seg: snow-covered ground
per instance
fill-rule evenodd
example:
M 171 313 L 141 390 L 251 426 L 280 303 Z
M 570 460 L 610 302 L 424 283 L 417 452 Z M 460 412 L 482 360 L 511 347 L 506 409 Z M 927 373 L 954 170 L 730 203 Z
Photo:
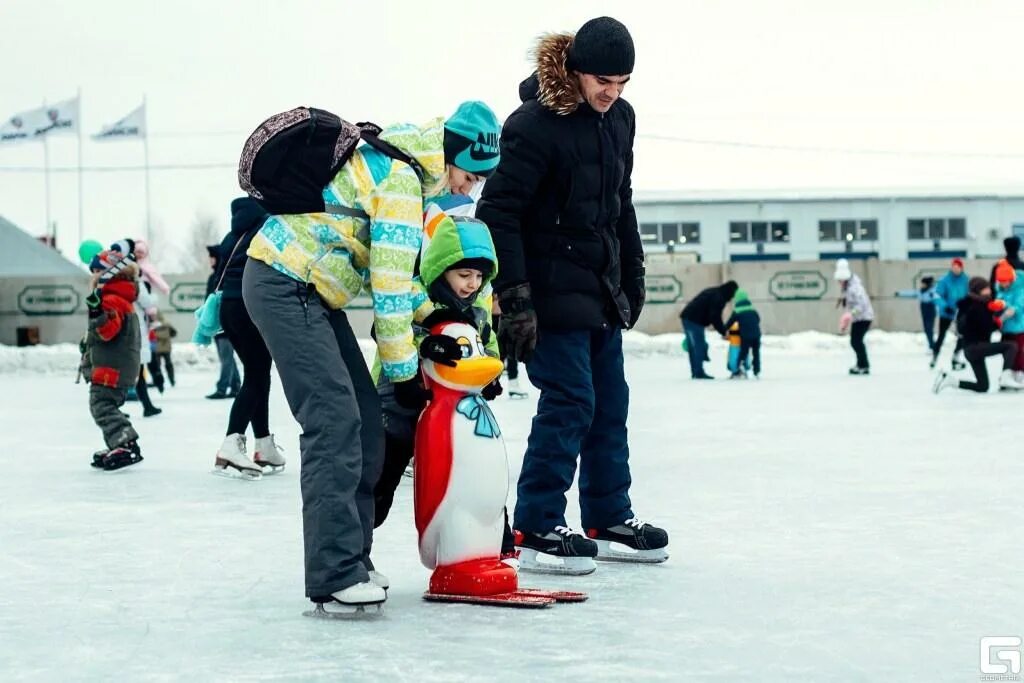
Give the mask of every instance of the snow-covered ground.
M 627 369 L 632 388 L 631 437 L 635 511 L 670 529 L 672 558 L 660 566 L 603 565 L 589 578 L 522 577 L 524 585 L 587 590 L 591 601 L 537 612 L 425 603 L 420 597 L 429 574 L 418 562 L 408 480 L 399 491 L 393 516 L 377 535 L 374 558 L 393 583 L 383 617 L 363 623 L 304 619 L 298 467 L 255 483 L 210 476 L 213 454 L 222 437 L 230 402 L 203 400 L 215 381 L 209 351 L 181 348 L 179 385 L 156 399 L 164 414 L 136 422 L 146 460 L 117 474 L 93 471 L 86 462 L 102 441 L 88 414 L 85 385 L 74 386 L 74 366 L 23 351 L 0 349 L 0 408 L 7 452 L 0 494 L 0 680 L 238 680 L 451 681 L 474 680 L 971 681 L 979 678 L 979 640 L 984 636 L 1024 636 L 1024 552 L 1021 542 L 1024 459 L 1020 445 L 1024 395 L 949 391 L 934 397 L 922 343 L 910 335 L 871 335 L 872 377 L 847 377 L 852 355 L 841 338 L 804 334 L 768 342 L 760 382 L 692 382 L 676 338 L 631 339 Z M 523 452 L 535 401 L 495 402 L 515 472 Z M 298 430 L 275 383 L 270 421 L 296 466 Z M 712 374 L 723 375 L 721 348 L 713 350 Z M 579 523 L 574 491 L 569 502 L 570 521 Z

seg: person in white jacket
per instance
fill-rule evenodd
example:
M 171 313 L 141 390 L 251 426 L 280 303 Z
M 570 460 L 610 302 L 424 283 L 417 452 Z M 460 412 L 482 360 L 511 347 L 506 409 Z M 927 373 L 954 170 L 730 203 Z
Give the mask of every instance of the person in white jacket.
M 852 273 L 849 263 L 846 259 L 839 259 L 836 263 L 834 278 L 839 282 L 842 293 L 838 305 L 844 308 L 839 328 L 843 331 L 849 328 L 852 347 L 856 355 L 856 365 L 849 370 L 850 375 L 869 375 L 870 367 L 865 341 L 865 337 L 874 319 L 874 312 L 867 292 L 858 275 Z

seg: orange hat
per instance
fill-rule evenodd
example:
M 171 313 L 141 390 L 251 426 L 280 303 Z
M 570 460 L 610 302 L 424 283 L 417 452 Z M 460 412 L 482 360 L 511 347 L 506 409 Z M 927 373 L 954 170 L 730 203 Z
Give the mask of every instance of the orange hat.
M 1001 284 L 1009 284 L 1015 281 L 1016 276 L 1014 268 L 1009 264 L 1007 260 L 1003 259 L 998 262 L 995 272 L 995 278 L 997 283 Z

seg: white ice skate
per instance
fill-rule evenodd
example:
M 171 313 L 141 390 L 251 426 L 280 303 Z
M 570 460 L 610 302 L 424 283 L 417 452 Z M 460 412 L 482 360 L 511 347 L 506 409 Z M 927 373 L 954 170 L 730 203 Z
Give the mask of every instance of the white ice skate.
M 947 388 L 956 386 L 959 381 L 948 372 L 944 371 L 940 371 L 936 376 L 932 387 L 933 393 L 937 394 Z
M 331 594 L 328 600 L 321 602 L 317 600 L 315 609 L 304 612 L 304 616 L 341 619 L 354 618 L 379 613 L 382 605 L 387 599 L 385 590 L 371 581 L 366 581 L 349 587 Z M 377 610 L 368 611 L 373 608 Z
M 1015 376 L 1015 373 L 1011 370 L 1008 369 L 1001 372 L 999 380 L 999 385 L 1001 389 L 1014 390 L 1024 390 L 1024 383 L 1019 382 Z
M 262 469 L 265 474 L 271 474 L 279 472 L 285 468 L 286 460 L 283 455 L 282 449 L 277 445 L 273 434 L 266 437 L 256 438 L 255 443 L 253 461 Z
M 508 381 L 509 390 L 509 398 L 516 400 L 528 398 L 528 392 L 522 387 L 518 378 L 516 378 Z
M 390 585 L 388 577 L 375 570 L 369 570 L 369 576 L 370 582 L 382 589 L 386 592 L 389 589 Z
M 260 479 L 263 471 L 247 457 L 246 450 L 246 437 L 241 434 L 231 434 L 226 437 L 216 456 L 214 473 L 224 476 L 235 477 L 251 480 Z M 230 472 L 228 468 L 235 470 L 237 474 Z

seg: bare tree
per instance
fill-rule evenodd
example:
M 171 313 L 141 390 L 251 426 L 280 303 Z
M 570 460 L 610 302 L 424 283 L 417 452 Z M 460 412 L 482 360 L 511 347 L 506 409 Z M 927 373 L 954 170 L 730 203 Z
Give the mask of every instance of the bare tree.
M 221 243 L 223 230 L 219 226 L 216 218 L 203 212 L 198 212 L 190 227 L 188 239 L 184 245 L 184 252 L 181 257 L 180 262 L 183 272 L 194 272 L 208 269 L 209 258 L 207 246 Z

